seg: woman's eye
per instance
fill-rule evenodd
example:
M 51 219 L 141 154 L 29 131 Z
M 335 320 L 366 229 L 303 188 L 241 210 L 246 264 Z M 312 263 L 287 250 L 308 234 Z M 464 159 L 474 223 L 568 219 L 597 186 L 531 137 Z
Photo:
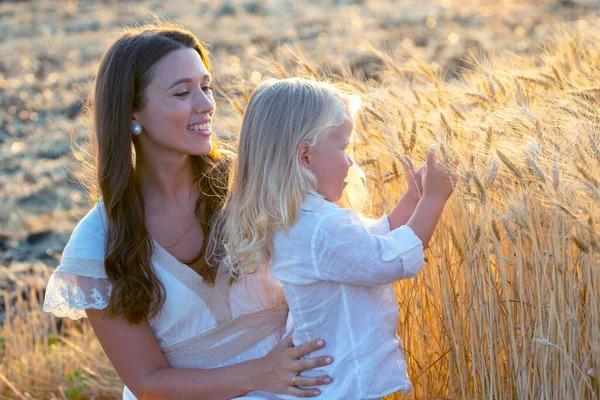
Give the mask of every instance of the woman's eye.
M 204 92 L 209 92 L 213 90 L 213 87 L 210 85 L 205 85 L 201 87 Z
M 186 90 L 186 91 L 179 92 L 175 94 L 175 96 L 180 97 L 185 97 L 188 93 L 189 95 L 189 91 Z

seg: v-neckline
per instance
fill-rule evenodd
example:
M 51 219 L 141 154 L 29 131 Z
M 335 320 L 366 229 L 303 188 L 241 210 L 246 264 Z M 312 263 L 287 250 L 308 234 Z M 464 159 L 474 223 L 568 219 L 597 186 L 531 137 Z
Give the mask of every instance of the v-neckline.
M 197 272 L 187 264 L 183 262 L 176 257 L 167 250 L 161 245 L 153 238 L 151 238 L 154 249 L 157 254 L 159 258 L 163 259 L 164 261 L 171 262 L 178 265 L 180 267 L 188 269 L 196 275 L 200 279 L 204 282 L 204 278 Z
M 229 302 L 229 278 L 218 269 L 214 285 L 210 286 L 206 283 L 203 277 L 190 267 L 179 260 L 160 245 L 156 240 L 152 239 L 154 249 L 153 256 L 157 263 L 184 285 L 190 289 L 200 297 L 206 304 L 218 324 L 230 321 L 232 317 Z

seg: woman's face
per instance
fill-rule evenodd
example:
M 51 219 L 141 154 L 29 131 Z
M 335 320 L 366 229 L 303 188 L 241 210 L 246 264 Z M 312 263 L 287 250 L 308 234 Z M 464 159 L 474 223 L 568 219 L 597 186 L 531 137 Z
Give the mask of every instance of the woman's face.
M 150 158 L 159 154 L 170 153 L 181 155 L 206 155 L 212 150 L 211 137 L 211 120 L 215 109 L 210 76 L 196 49 L 184 48 L 173 51 L 162 58 L 152 67 L 151 80 L 144 94 L 144 104 L 141 109 L 134 113 L 132 124 L 137 123 L 143 127 L 143 131 L 139 136 L 139 142 L 145 157 Z

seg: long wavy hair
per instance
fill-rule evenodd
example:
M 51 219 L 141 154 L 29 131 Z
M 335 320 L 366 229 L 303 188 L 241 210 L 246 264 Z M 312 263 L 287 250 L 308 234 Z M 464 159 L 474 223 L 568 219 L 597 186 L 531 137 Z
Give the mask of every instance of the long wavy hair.
M 358 96 L 347 93 L 328 83 L 298 78 L 280 80 L 270 79 L 260 84 L 251 95 L 243 120 L 234 172 L 230 180 L 230 191 L 225 205 L 222 240 L 226 254 L 225 259 L 233 275 L 252 273 L 269 263 L 274 230 L 281 229 L 287 231 L 295 222 L 305 196 L 309 193 L 317 195 L 315 176 L 308 170 L 300 166 L 297 155 L 300 147 L 305 141 L 314 146 L 333 128 L 341 125 L 346 121 L 352 121 L 359 106 Z
M 135 151 L 138 147 L 137 139 L 131 132 L 132 114 L 145 105 L 145 90 L 151 81 L 155 63 L 170 52 L 182 48 L 196 49 L 209 72 L 210 68 L 209 53 L 193 34 L 184 28 L 172 22 L 158 21 L 151 25 L 129 28 L 105 53 L 100 64 L 88 107 L 95 136 L 90 153 L 93 157 L 94 179 L 86 179 L 90 189 L 101 196 L 108 218 L 108 229 L 105 247 L 105 269 L 113 286 L 107 310 L 107 316 L 125 316 L 130 323 L 138 323 L 153 317 L 159 312 L 165 300 L 165 289 L 151 266 L 153 243 L 145 224 L 144 200 L 134 162 Z M 216 272 L 215 262 L 211 259 L 216 251 L 207 251 L 211 229 L 226 196 L 230 160 L 218 150 L 217 143 L 213 143 L 213 150 L 209 155 L 192 156 L 195 184 L 199 186 L 200 195 L 195 205 L 195 213 L 200 222 L 204 235 L 204 241 L 198 245 L 200 255 L 195 262 L 199 274 L 210 284 L 214 283 Z

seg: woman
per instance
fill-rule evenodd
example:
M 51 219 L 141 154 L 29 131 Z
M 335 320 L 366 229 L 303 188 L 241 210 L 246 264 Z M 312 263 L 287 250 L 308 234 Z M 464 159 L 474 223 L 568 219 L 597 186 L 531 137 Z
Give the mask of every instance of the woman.
M 96 179 L 102 198 L 78 225 L 65 249 L 61 264 L 49 280 L 44 309 L 58 316 L 76 318 L 87 316 L 104 350 L 125 384 L 124 398 L 231 398 L 245 395 L 262 398 L 272 397 L 268 392 L 314 398 L 320 391 L 310 387 L 330 383 L 330 377 L 307 378 L 298 376 L 299 372 L 331 363 L 330 356 L 304 361 L 301 357 L 324 346 L 321 340 L 293 347 L 290 336 L 283 339 L 287 310 L 280 286 L 266 274 L 247 275 L 232 283 L 228 270 L 216 267 L 215 254 L 219 252 L 219 244 L 208 240 L 226 191 L 228 161 L 214 145 L 210 128 L 214 109 L 208 53 L 191 33 L 173 24 L 158 23 L 152 26 L 128 30 L 103 56 L 96 79 L 92 107 L 97 144 L 96 157 Z M 136 154 L 133 162 L 132 143 Z

